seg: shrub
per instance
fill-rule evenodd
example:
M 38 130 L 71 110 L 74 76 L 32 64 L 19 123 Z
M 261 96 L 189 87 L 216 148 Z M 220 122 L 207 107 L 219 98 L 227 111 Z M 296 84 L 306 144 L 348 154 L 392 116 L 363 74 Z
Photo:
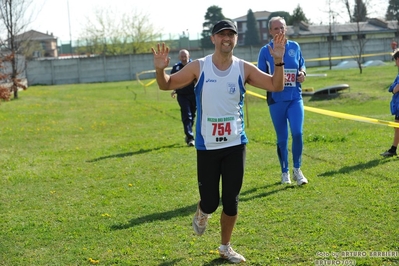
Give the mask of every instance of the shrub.
M 7 88 L 3 86 L 0 86 L 0 99 L 2 99 L 4 101 L 9 101 L 10 99 L 11 93 L 10 95 L 10 90 Z

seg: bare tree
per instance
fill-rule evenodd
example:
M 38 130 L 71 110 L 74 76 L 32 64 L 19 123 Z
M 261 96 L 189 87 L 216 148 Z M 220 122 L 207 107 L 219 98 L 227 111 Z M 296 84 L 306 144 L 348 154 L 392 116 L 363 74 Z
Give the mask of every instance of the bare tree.
M 351 12 L 351 7 L 348 0 L 344 0 L 348 13 L 350 21 L 354 26 L 356 34 L 355 39 L 351 41 L 352 45 L 348 48 L 351 52 L 355 61 L 357 62 L 360 73 L 362 75 L 363 52 L 364 54 L 365 45 L 368 40 L 366 38 L 366 34 L 364 34 L 363 26 L 367 23 L 368 17 L 367 6 L 371 3 L 366 0 L 365 1 L 361 0 L 355 0 L 355 4 L 353 8 L 353 12 Z
M 125 12 L 127 13 L 116 12 L 110 9 L 96 9 L 92 18 L 87 17 L 87 22 L 81 34 L 80 41 L 86 43 L 86 45 L 77 49 L 82 53 L 107 55 L 134 54 L 149 51 L 159 34 L 149 22 L 148 16 L 135 13 L 136 12 Z
M 386 11 L 385 19 L 388 20 L 395 20 L 397 21 L 396 25 L 397 29 L 397 31 L 393 40 L 394 41 L 399 35 L 399 0 L 389 0 L 389 4 Z
M 348 13 L 349 19 L 350 22 L 352 19 L 352 13 L 350 4 L 348 0 L 343 0 L 345 7 Z
M 352 52 L 354 60 L 357 62 L 360 73 L 361 75 L 362 73 L 362 69 L 363 57 L 365 46 L 366 42 L 367 44 L 368 39 L 366 39 L 366 34 L 362 33 L 362 24 L 358 20 L 355 24 L 356 28 L 356 36 L 355 40 L 352 40 L 352 46 L 347 48 Z
M 336 15 L 338 15 L 337 11 L 332 9 L 333 0 L 326 0 L 326 5 L 327 3 L 328 8 L 329 26 L 328 30 L 329 33 L 327 38 L 328 44 L 328 50 L 329 66 L 330 71 L 332 68 L 332 46 L 335 39 L 335 35 L 334 31 L 335 21 Z
M 106 9 L 95 9 L 93 18 L 87 18 L 87 22 L 84 28 L 83 33 L 87 41 L 87 45 L 91 47 L 93 54 L 109 55 L 113 55 L 117 54 L 117 47 L 120 46 L 120 41 L 117 36 L 120 36 L 120 32 L 118 22 L 114 20 L 115 15 L 114 15 L 112 10 Z
M 149 52 L 149 45 L 155 45 L 156 39 L 161 33 L 154 29 L 153 25 L 149 23 L 150 19 L 147 15 L 139 13 L 130 13 L 128 14 L 124 14 L 121 16 L 122 30 L 122 35 L 126 44 L 126 53 L 131 54 L 129 53 L 135 54 Z
M 343 0 L 343 2 L 348 13 L 349 21 L 352 22 L 363 22 L 367 20 L 369 14 L 368 11 L 368 6 L 372 5 L 371 4 L 371 1 L 365 0 L 354 0 L 354 5 L 353 10 L 349 2 L 349 0 Z
M 324 10 L 320 10 L 324 13 L 326 13 L 326 18 L 328 15 L 328 34 L 327 38 L 328 48 L 328 55 L 329 67 L 330 71 L 332 68 L 333 46 L 335 40 L 336 42 L 336 34 L 335 30 L 337 18 L 343 13 L 341 10 L 344 7 L 337 4 L 346 4 L 343 2 L 339 2 L 342 1 L 346 1 L 344 0 L 325 0 Z
M 18 88 L 26 89 L 19 78 L 19 74 L 23 71 L 18 63 L 18 55 L 21 51 L 21 43 L 17 41 L 16 36 L 23 32 L 29 24 L 30 18 L 27 11 L 32 3 L 32 0 L 0 0 L 0 19 L 5 30 L 7 36 L 3 38 L 0 42 L 2 49 L 2 57 L 7 56 L 10 58 L 11 70 L 7 77 L 11 83 L 10 91 L 13 92 L 14 98 L 18 98 Z

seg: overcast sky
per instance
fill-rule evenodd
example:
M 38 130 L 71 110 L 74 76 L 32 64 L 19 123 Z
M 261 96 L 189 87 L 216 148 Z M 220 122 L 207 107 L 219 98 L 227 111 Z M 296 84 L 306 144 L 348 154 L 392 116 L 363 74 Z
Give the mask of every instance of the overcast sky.
M 291 0 L 273 1 L 251 0 L 238 1 L 224 0 L 204 0 L 194 1 L 172 0 L 168 1 L 160 0 L 145 1 L 140 0 L 34 0 L 34 9 L 37 15 L 32 21 L 29 28 L 45 33 L 51 33 L 61 41 L 66 44 L 70 39 L 74 40 L 79 38 L 82 26 L 86 24 L 87 18 L 93 15 L 95 9 L 111 10 L 128 14 L 146 14 L 149 18 L 149 22 L 157 29 L 161 30 L 165 36 L 169 36 L 176 37 L 184 31 L 188 33 L 191 39 L 196 39 L 200 38 L 205 15 L 209 6 L 216 5 L 220 7 L 224 16 L 232 19 L 246 15 L 250 8 L 253 12 L 260 11 L 285 11 L 291 14 L 299 3 L 305 14 L 308 19 L 315 24 L 323 23 L 328 25 L 329 19 L 329 12 L 328 2 L 334 3 L 331 8 L 335 13 L 335 21 L 342 23 L 348 21 L 348 17 L 347 12 L 342 4 L 343 0 L 311 0 L 301 1 Z M 388 4 L 388 0 L 368 0 L 370 8 L 368 10 L 371 17 L 384 17 Z M 353 6 L 354 0 L 350 0 Z

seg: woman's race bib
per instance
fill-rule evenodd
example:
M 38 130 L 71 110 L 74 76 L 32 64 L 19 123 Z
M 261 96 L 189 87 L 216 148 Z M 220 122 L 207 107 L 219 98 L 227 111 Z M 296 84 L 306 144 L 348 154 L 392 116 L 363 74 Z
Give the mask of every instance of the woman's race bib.
M 286 79 L 285 82 L 285 87 L 296 87 L 297 75 L 297 70 L 295 69 L 286 69 L 284 70 Z

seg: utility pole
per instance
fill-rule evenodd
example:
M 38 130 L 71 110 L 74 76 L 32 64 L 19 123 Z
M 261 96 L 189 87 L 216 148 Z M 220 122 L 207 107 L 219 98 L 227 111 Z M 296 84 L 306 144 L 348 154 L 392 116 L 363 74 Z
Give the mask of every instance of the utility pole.
M 67 4 L 68 16 L 69 29 L 70 45 L 70 51 L 71 55 L 73 54 L 72 43 L 71 27 L 70 17 L 69 6 L 69 0 L 67 0 Z

